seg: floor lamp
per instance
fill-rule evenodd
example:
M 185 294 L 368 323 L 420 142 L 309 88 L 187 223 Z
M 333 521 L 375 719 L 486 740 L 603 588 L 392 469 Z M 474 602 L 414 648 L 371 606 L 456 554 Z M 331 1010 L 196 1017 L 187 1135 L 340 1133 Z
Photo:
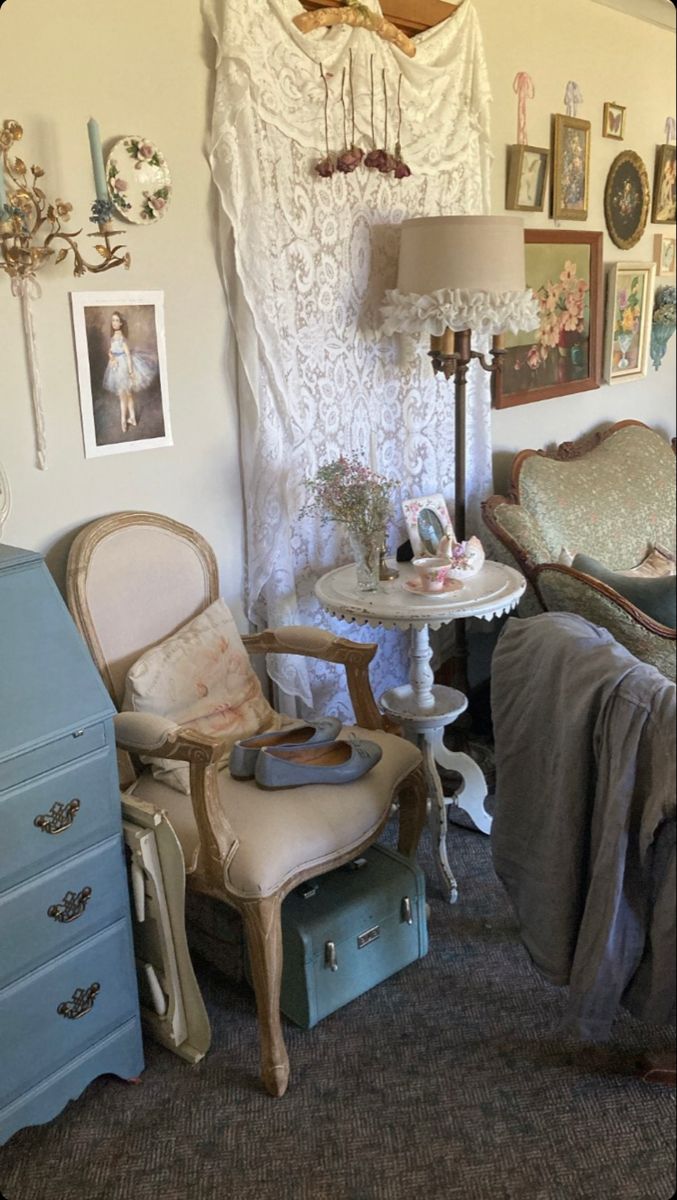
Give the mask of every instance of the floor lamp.
M 486 372 L 493 373 L 501 369 L 504 333 L 538 328 L 538 301 L 526 286 L 523 224 L 520 218 L 483 216 L 437 216 L 405 220 L 402 229 L 396 290 L 387 291 L 383 311 L 385 333 L 429 334 L 432 370 L 454 380 L 455 418 L 455 460 L 454 531 L 457 542 L 466 538 L 466 385 L 469 366 L 474 358 Z M 472 335 L 492 335 L 490 357 L 470 348 Z
M 455 455 L 454 532 L 457 542 L 466 539 L 466 391 L 468 368 L 475 359 L 482 369 L 492 374 L 501 369 L 504 332 L 536 329 L 540 324 L 537 298 L 525 285 L 525 259 L 523 224 L 520 218 L 483 216 L 437 216 L 405 220 L 402 229 L 396 290 L 387 291 L 382 312 L 384 332 L 430 335 L 430 356 L 434 372 L 454 381 L 454 451 Z M 465 684 L 465 623 L 455 622 L 455 678 L 461 686 Z M 472 335 L 492 335 L 490 357 L 471 348 Z

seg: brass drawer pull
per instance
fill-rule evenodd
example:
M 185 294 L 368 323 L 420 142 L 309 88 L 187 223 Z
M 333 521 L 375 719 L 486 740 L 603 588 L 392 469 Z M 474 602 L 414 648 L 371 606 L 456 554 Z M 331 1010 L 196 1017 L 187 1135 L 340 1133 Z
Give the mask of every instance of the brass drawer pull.
M 92 894 L 92 888 L 85 887 L 78 893 L 71 891 L 66 892 L 61 902 L 50 906 L 47 911 L 47 915 L 60 923 L 68 923 L 77 919 L 84 913 L 88 902 Z
M 94 982 L 86 989 L 78 988 L 74 992 L 71 1000 L 60 1003 L 57 1008 L 57 1013 L 65 1018 L 73 1020 L 84 1016 L 92 1009 L 96 996 L 100 990 L 99 982 Z
M 55 802 L 52 806 L 48 814 L 42 814 L 35 817 L 33 824 L 48 834 L 60 834 L 71 826 L 80 807 L 80 800 L 75 798 L 66 804 Z

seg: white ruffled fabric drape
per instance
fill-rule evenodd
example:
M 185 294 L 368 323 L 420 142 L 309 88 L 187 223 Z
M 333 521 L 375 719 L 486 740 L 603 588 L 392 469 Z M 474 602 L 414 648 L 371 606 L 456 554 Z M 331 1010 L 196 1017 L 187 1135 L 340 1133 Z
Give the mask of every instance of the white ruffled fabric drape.
M 204 13 L 217 44 L 216 84 L 209 157 L 221 204 L 221 252 L 225 286 L 237 343 L 243 480 L 247 525 L 247 612 L 254 625 L 311 624 L 334 628 L 350 637 L 381 643 L 371 674 L 375 692 L 406 679 L 406 648 L 402 634 L 340 626 L 319 609 L 312 587 L 319 574 L 351 558 L 344 530 L 298 514 L 305 498 L 304 482 L 321 464 L 343 453 L 369 461 L 370 433 L 379 471 L 398 481 L 390 550 L 407 536 L 399 505 L 402 497 L 441 491 L 453 505 L 453 385 L 432 374 L 424 343 L 385 334 L 381 312 L 385 291 L 395 286 L 400 221 L 413 216 L 488 212 L 489 189 L 488 84 L 479 21 L 470 0 L 465 0 L 452 18 L 416 38 L 417 55 L 411 60 L 367 30 L 343 26 L 301 35 L 291 20 L 302 9 L 297 0 L 203 0 Z M 387 90 L 390 152 L 397 132 L 397 90 L 401 73 L 401 145 L 413 176 L 400 180 L 361 166 L 352 174 L 320 178 L 312 168 L 325 154 L 323 69 L 330 85 L 330 151 L 345 149 L 341 80 L 351 50 L 357 145 L 371 150 L 371 70 L 375 79 L 375 145 L 382 147 L 385 117 L 383 71 Z M 470 372 L 467 409 L 467 489 L 470 533 L 478 520 L 478 503 L 491 486 L 489 382 L 476 365 Z M 350 712 L 339 670 L 294 657 L 271 660 L 270 670 L 282 690 L 316 711 Z M 348 140 L 353 114 L 348 101 Z M 367 2 L 379 14 L 377 0 Z

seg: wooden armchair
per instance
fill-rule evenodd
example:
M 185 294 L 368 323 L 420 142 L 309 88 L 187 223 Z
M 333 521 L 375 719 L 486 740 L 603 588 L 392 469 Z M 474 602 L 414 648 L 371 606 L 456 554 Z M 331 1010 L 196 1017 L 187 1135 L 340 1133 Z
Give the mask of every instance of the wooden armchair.
M 282 962 L 280 906 L 285 895 L 306 878 L 327 872 L 359 855 L 383 830 L 395 800 L 399 801 L 399 849 L 410 856 L 415 852 L 425 816 L 426 800 L 420 753 L 409 742 L 386 731 L 369 685 L 368 666 L 378 647 L 372 644 L 357 644 L 315 628 L 289 627 L 242 638 L 248 652 L 298 654 L 344 664 L 358 726 L 384 750 L 381 761 L 362 779 L 337 787 L 322 785 L 268 792 L 231 778 L 223 760 L 229 741 L 149 712 L 125 711 L 115 719 L 124 782 L 133 780 L 130 793 L 166 812 L 182 844 L 189 887 L 233 905 L 242 915 L 250 959 L 259 1022 L 263 1081 L 270 1094 L 281 1097 L 288 1085 L 289 1065 L 281 1030 L 279 1004 Z M 159 514 L 124 511 L 93 522 L 76 537 L 69 554 L 67 580 L 69 607 L 118 709 L 123 703 L 128 670 L 150 647 L 162 645 L 218 599 L 217 565 L 211 546 L 193 530 Z M 143 765 L 138 757 L 189 763 L 189 796 L 154 777 L 152 765 Z

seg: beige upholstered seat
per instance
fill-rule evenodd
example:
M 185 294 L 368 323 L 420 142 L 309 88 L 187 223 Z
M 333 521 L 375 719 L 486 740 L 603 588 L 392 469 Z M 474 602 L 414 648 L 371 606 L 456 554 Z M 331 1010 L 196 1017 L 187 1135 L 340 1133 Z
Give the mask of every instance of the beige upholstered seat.
M 231 903 L 242 913 L 252 967 L 259 1022 L 264 1083 L 273 1096 L 284 1094 L 290 1070 L 280 1027 L 281 930 L 280 907 L 285 894 L 304 879 L 328 871 L 362 852 L 382 831 L 396 798 L 400 803 L 400 850 L 414 854 L 425 816 L 425 792 L 419 751 L 408 742 L 386 731 L 369 686 L 368 665 L 377 647 L 357 644 L 314 628 L 289 627 L 242 639 L 250 653 L 295 653 L 345 664 L 358 727 L 354 731 L 379 743 L 383 751 L 381 761 L 363 778 L 342 786 L 317 785 L 270 792 L 258 788 L 254 782 L 235 782 L 223 766 L 224 738 L 147 712 L 122 711 L 115 723 L 124 781 L 132 784 L 133 794 L 167 812 L 183 848 L 188 886 Z M 128 670 L 150 647 L 163 643 L 216 601 L 218 593 L 216 561 L 210 547 L 196 532 L 156 513 L 118 513 L 87 526 L 74 541 L 68 561 L 68 602 L 117 707 L 122 707 Z M 189 762 L 189 794 L 176 790 L 139 763 L 136 757 Z

